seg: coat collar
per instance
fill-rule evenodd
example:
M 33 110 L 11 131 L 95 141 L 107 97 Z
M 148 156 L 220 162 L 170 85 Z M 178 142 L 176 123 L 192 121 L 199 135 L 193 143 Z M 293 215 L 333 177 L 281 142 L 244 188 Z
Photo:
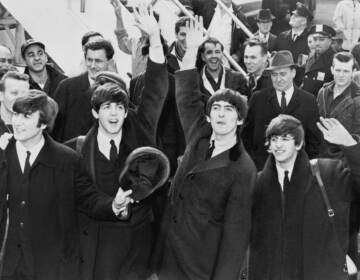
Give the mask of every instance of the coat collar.
M 310 164 L 309 159 L 304 149 L 301 149 L 298 154 L 296 159 L 291 179 L 291 183 L 296 185 L 297 188 L 305 187 L 305 194 L 307 193 L 312 185 L 314 178 L 311 172 Z M 277 171 L 275 163 L 274 155 L 269 155 L 263 169 L 261 173 L 264 179 L 264 182 L 274 182 L 274 181 L 278 182 Z M 304 187 L 304 178 L 308 178 Z
M 321 108 L 324 112 L 323 113 L 327 115 L 329 113 L 329 116 L 334 117 L 338 117 L 342 115 L 344 111 L 347 111 L 349 107 L 353 105 L 354 103 L 354 98 L 360 98 L 360 88 L 353 82 L 346 88 L 342 94 L 344 97 L 342 101 L 337 105 L 333 111 L 326 113 L 324 109 L 326 106 L 325 100 L 328 100 L 330 94 L 333 94 L 333 91 L 335 83 L 334 81 L 331 82 L 326 84 L 324 87 L 323 95 L 320 95 L 319 98 L 320 110 Z

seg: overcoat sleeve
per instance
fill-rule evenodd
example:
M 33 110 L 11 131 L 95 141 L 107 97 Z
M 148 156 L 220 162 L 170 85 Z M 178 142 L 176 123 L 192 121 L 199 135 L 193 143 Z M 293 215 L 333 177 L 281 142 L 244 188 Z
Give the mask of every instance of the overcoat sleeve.
M 177 71 L 175 75 L 176 83 L 176 100 L 182 126 L 184 131 L 186 142 L 188 144 L 193 135 L 197 133 L 199 128 L 200 128 L 206 124 L 206 121 L 204 113 L 204 104 L 201 98 L 201 96 L 198 73 L 196 69 L 189 69 L 191 70 Z
M 169 85 L 168 78 L 167 67 L 165 63 L 160 64 L 153 62 L 149 57 L 145 74 L 145 82 L 140 103 L 137 109 L 137 115 L 139 120 L 139 124 L 143 126 L 144 130 L 148 132 L 154 144 L 156 141 L 156 135 L 158 124 L 163 107 L 168 91 Z

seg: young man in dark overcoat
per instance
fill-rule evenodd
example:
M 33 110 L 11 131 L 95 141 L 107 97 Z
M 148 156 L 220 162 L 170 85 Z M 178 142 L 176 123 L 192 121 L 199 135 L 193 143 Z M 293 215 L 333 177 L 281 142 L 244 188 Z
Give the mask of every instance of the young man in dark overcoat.
M 120 187 L 115 199 L 97 190 L 86 173 L 85 167 L 79 155 L 70 149 L 52 139 L 45 130 L 52 127 L 57 113 L 57 104 L 43 92 L 34 90 L 24 96 L 17 98 L 13 106 L 14 113 L 12 119 L 14 136 L 5 147 L 1 140 L 0 161 L 0 213 L 2 254 L 2 268 L 1 279 L 8 280 L 22 279 L 39 280 L 57 279 L 62 280 L 80 280 L 80 256 L 77 211 L 80 210 L 95 218 L 113 221 L 118 220 L 117 216 L 131 200 L 128 196 L 131 194 L 131 190 L 124 192 Z
M 256 170 L 254 165 L 242 144 L 239 134 L 242 124 L 247 112 L 247 102 L 245 97 L 230 89 L 223 89 L 216 92 L 209 100 L 206 107 L 206 117 L 204 113 L 204 105 L 201 98 L 198 73 L 195 67 L 195 60 L 197 49 L 202 41 L 202 21 L 192 21 L 187 26 L 187 50 L 184 57 L 182 71 L 176 72 L 176 97 L 181 121 L 185 134 L 187 146 L 184 156 L 170 188 L 170 198 L 165 220 L 166 231 L 165 248 L 162 265 L 159 274 L 159 279 L 224 279 L 233 280 L 238 279 L 248 243 L 250 224 L 251 191 L 256 177 Z
M 355 188 L 354 180 L 358 184 L 360 180 L 360 145 L 336 119 L 326 119 L 320 118 L 321 123 L 317 124 L 327 142 L 341 146 L 344 154 L 349 164 L 347 168 L 341 160 L 327 159 L 317 159 L 320 173 L 329 202 L 329 207 L 311 168 L 309 159 L 303 148 L 304 142 L 304 130 L 300 121 L 291 115 L 280 115 L 271 121 L 266 131 L 266 139 L 270 154 L 264 168 L 259 175 L 254 192 L 252 218 L 252 228 L 250 246 L 249 279 L 254 279 L 331 280 L 344 280 L 349 278 L 345 267 L 348 242 L 350 203 L 353 197 Z
M 120 86 L 114 83 L 107 83 L 95 86 L 92 96 L 92 113 L 97 122 L 86 135 L 81 151 L 88 171 L 100 190 L 112 196 L 117 191 L 116 187 L 119 175 L 124 167 L 127 157 L 134 149 L 144 146 L 155 146 L 158 124 L 168 89 L 167 67 L 160 39 L 160 32 L 155 18 L 140 10 L 141 15 L 138 15 L 139 25 L 149 37 L 150 45 L 147 69 L 144 75 L 144 86 L 141 99 L 136 110 L 129 108 L 129 98 L 126 91 Z M 100 222 L 84 215 L 80 215 L 80 237 L 84 263 L 82 265 L 83 278 L 89 280 L 146 279 L 149 260 L 154 238 L 153 233 L 154 216 L 152 210 L 153 202 L 151 198 L 132 205 L 131 210 L 131 215 L 126 221 Z M 99 81 L 109 75 L 116 80 L 122 80 L 114 73 L 100 73 Z M 75 148 L 78 137 L 68 142 L 71 147 Z M 112 149 L 116 150 L 115 155 L 112 159 Z

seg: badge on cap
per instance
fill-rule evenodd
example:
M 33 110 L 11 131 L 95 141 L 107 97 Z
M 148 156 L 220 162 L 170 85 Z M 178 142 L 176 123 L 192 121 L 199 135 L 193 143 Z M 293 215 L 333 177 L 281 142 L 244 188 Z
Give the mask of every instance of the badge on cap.
M 325 73 L 323 72 L 318 72 L 317 75 L 317 80 L 322 81 L 324 81 L 325 77 Z
M 323 25 L 321 24 L 317 24 L 315 30 L 315 32 L 323 32 Z

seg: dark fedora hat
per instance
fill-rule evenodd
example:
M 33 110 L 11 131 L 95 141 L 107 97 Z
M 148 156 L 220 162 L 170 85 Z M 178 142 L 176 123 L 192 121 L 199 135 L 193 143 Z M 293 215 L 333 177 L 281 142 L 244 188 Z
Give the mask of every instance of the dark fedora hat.
M 271 10 L 269 9 L 261 9 L 257 15 L 256 14 L 255 20 L 258 21 L 263 22 L 267 22 L 271 21 L 276 18 L 271 14 Z
M 296 3 L 296 9 L 291 13 L 296 15 L 307 18 L 308 22 L 311 22 L 313 18 L 313 16 L 312 12 L 308 9 L 307 9 L 305 5 L 299 2 Z
M 286 50 L 280 50 L 282 51 L 273 52 L 271 57 L 270 58 L 269 68 L 268 66 L 267 70 L 274 70 L 279 68 L 290 67 L 295 65 L 294 62 L 293 57 L 290 51 Z

